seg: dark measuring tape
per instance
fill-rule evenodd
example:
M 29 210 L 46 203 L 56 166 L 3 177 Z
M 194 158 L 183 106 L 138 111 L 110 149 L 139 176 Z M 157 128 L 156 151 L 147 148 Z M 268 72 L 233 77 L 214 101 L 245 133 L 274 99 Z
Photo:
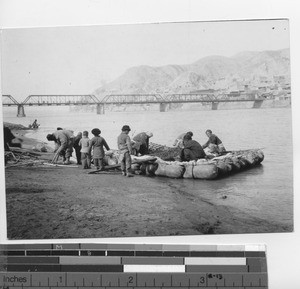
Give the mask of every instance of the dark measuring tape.
M 0 246 L 0 289 L 36 288 L 67 288 L 71 289 L 112 288 L 180 288 L 243 289 L 268 288 L 267 268 L 265 246 L 261 245 L 220 245 L 134 244 L 9 244 Z

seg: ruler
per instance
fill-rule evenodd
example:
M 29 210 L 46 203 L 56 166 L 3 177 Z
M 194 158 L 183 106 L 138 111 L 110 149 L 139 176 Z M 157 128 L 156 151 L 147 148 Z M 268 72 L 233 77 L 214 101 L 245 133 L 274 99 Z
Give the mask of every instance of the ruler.
M 194 289 L 199 288 L 222 289 L 245 289 L 268 288 L 266 253 L 265 245 L 212 245 L 144 244 L 104 244 L 14 244 L 0 245 L 0 289 L 7 289 L 11 288 L 18 289 L 48 289 L 52 288 L 85 289 L 98 288 L 121 289 L 125 288 L 140 289 L 171 288 Z

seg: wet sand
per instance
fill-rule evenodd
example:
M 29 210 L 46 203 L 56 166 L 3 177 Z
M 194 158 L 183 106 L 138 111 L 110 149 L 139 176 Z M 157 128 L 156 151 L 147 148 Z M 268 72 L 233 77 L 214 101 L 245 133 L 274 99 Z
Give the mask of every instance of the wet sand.
M 118 172 L 94 174 L 89 174 L 80 167 L 56 167 L 44 165 L 34 165 L 32 166 L 16 166 L 6 168 L 6 195 L 8 231 L 7 235 L 9 239 L 95 238 L 112 237 L 157 236 L 181 235 L 218 234 L 245 233 L 276 232 L 292 231 L 291 227 L 258 218 L 234 207 L 230 206 L 230 199 L 225 195 L 217 197 L 213 194 L 211 198 L 203 197 L 199 191 L 202 181 L 190 180 L 177 180 L 159 177 L 135 176 L 131 178 L 124 177 Z M 24 137 L 24 131 L 14 131 L 15 135 L 23 139 L 23 147 L 29 148 L 35 146 L 35 140 Z M 39 159 L 50 160 L 52 155 L 48 153 L 40 155 Z

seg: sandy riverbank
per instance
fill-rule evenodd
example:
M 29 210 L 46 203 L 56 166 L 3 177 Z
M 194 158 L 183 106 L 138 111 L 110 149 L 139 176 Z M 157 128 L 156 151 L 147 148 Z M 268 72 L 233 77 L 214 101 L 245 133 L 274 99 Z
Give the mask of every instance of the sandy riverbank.
M 201 181 L 193 180 L 177 180 L 165 178 L 140 176 L 129 178 L 121 176 L 119 172 L 95 174 L 90 175 L 80 167 L 55 167 L 39 164 L 38 165 L 9 167 L 5 169 L 8 239 L 79 238 L 141 236 L 156 236 L 210 234 L 276 232 L 292 231 L 291 227 L 286 226 L 252 216 L 230 204 L 230 196 L 222 195 L 213 195 L 209 198 L 201 196 Z M 36 145 L 36 141 L 25 137 L 23 131 L 14 131 L 15 135 L 23 139 L 23 146 L 29 148 Z M 37 157 L 46 162 L 51 158 L 51 154 L 47 153 Z

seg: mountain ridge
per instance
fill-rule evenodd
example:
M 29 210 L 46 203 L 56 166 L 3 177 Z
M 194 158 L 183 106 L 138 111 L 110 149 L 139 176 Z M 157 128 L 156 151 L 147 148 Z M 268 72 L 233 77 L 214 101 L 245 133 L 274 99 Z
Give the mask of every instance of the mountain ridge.
M 94 91 L 95 96 L 99 96 L 107 94 L 125 94 L 134 93 L 138 94 L 159 93 L 187 93 L 191 91 L 205 89 L 226 89 L 233 85 L 237 80 L 242 81 L 250 81 L 256 78 L 263 77 L 271 78 L 274 76 L 282 75 L 289 78 L 290 74 L 290 61 L 289 48 L 284 49 L 260 51 L 244 51 L 236 54 L 230 57 L 218 55 L 214 55 L 203 57 L 192 63 L 180 65 L 176 64 L 172 64 L 161 66 L 155 66 L 145 65 L 130 67 L 120 76 L 114 80 L 100 87 Z

